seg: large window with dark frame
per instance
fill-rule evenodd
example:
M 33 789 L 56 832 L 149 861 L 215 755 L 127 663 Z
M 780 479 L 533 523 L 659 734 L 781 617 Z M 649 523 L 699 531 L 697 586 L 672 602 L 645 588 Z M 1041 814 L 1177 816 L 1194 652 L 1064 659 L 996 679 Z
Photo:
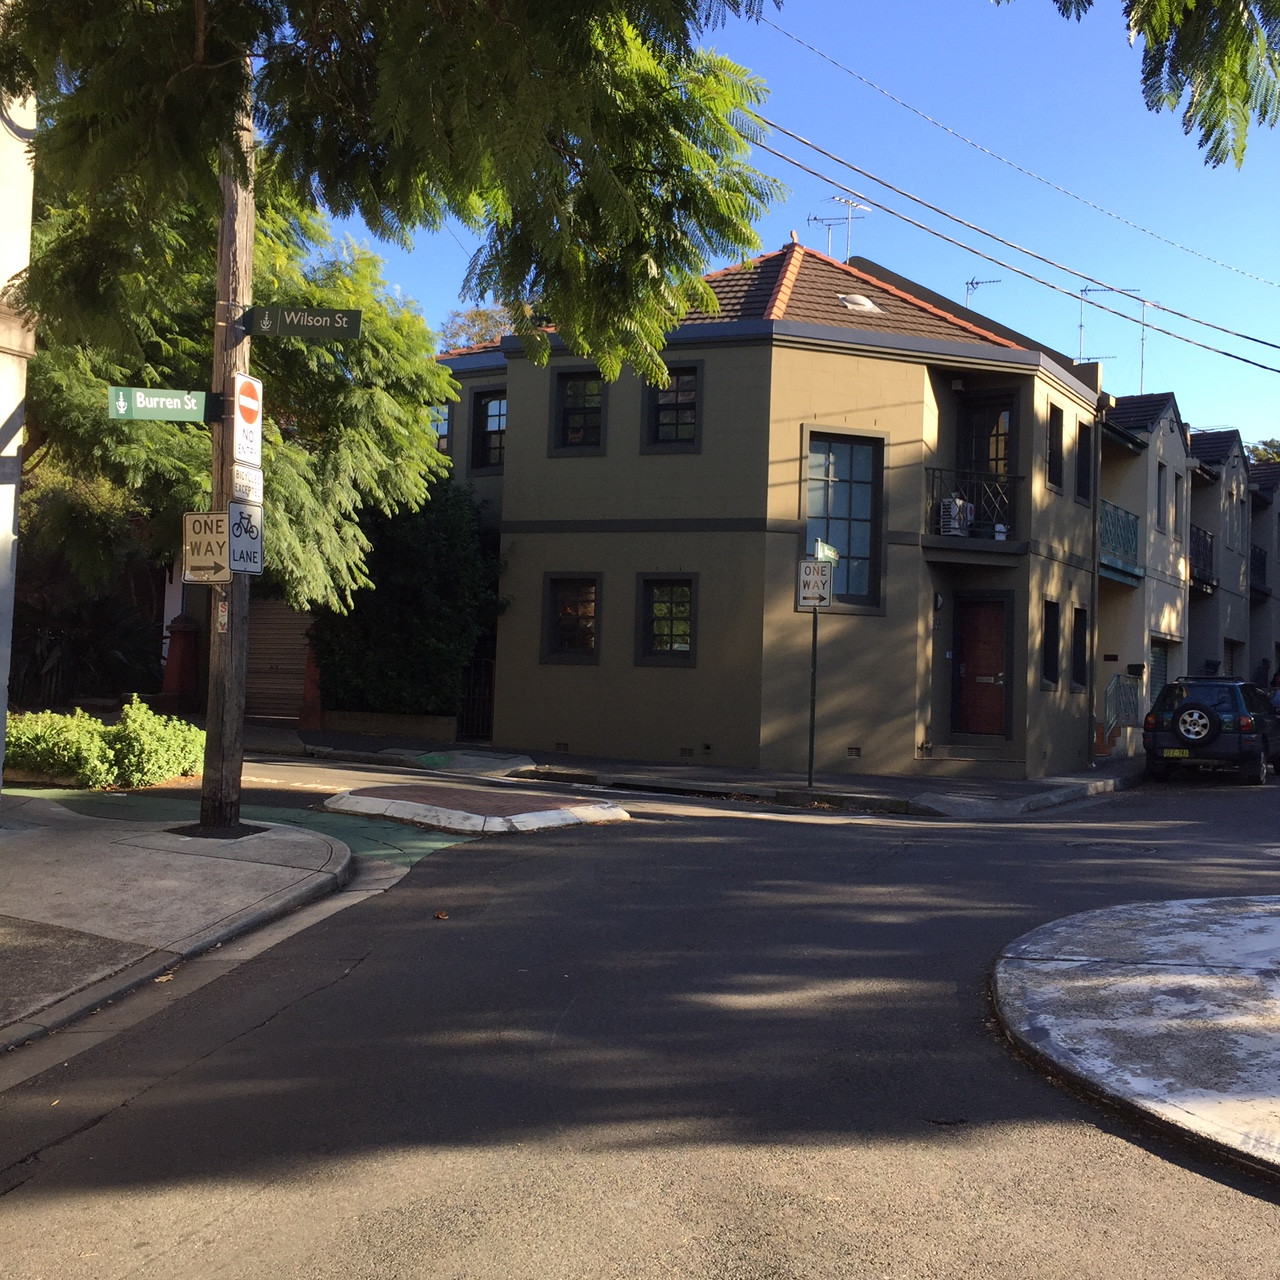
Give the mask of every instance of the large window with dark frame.
M 554 442 L 555 448 L 564 450 L 585 449 L 599 450 L 603 445 L 605 383 L 596 371 L 560 374 L 557 385 L 558 390 Z
M 650 450 L 694 451 L 698 443 L 699 431 L 699 386 L 700 372 L 697 366 L 671 366 L 669 370 L 670 382 L 666 388 L 654 388 L 650 393 L 647 445 Z
M 1061 490 L 1064 483 L 1064 415 L 1061 407 L 1050 405 L 1048 414 L 1046 448 L 1046 482 L 1050 487 Z
M 1059 682 L 1060 672 L 1061 635 L 1060 626 L 1060 605 L 1057 601 L 1043 600 L 1041 672 L 1042 682 L 1046 685 L 1056 686 Z
M 1093 491 L 1093 424 L 1085 421 L 1077 422 L 1075 453 L 1076 469 L 1075 492 L 1077 498 L 1082 501 L 1091 501 Z
M 636 665 L 694 666 L 696 658 L 696 578 L 690 575 L 664 576 L 643 574 L 638 580 L 636 654 Z
M 598 660 L 598 631 L 600 596 L 600 575 L 560 575 L 548 574 L 545 580 L 543 662 L 593 663 Z
M 811 554 L 816 538 L 836 548 L 840 557 L 834 572 L 834 595 L 842 602 L 863 605 L 880 604 L 881 520 L 883 477 L 883 441 L 859 437 L 815 432 L 810 435 L 808 456 L 806 554 Z
M 1082 689 L 1088 685 L 1089 657 L 1089 640 L 1088 613 L 1087 609 L 1076 607 L 1073 611 L 1073 620 L 1071 662 L 1071 680 L 1073 688 Z
M 504 459 L 507 416 L 507 400 L 505 388 L 477 393 L 474 398 L 471 428 L 471 469 L 476 470 L 501 468 Z

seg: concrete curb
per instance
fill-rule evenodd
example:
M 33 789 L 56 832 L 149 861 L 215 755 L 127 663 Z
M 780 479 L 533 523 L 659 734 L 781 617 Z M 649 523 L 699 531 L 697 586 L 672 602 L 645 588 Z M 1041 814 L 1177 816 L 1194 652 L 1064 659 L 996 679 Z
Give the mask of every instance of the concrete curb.
M 87 1015 L 164 974 L 183 961 L 198 957 L 237 937 L 257 929 L 313 901 L 339 891 L 350 879 L 354 870 L 350 849 L 336 838 L 306 832 L 329 845 L 332 854 L 323 867 L 312 871 L 297 883 L 177 941 L 172 947 L 157 949 L 134 960 L 117 971 L 26 1015 L 23 1020 L 0 1028 L 0 1052 L 12 1049 L 48 1034 Z M 305 830 L 281 823 L 270 823 L 268 829 Z
M 361 795 L 348 791 L 326 799 L 323 806 L 329 811 L 366 816 L 375 816 L 459 834 L 493 834 L 534 831 L 567 826 L 628 821 L 631 817 L 624 809 L 609 803 L 578 805 L 505 817 L 487 816 L 408 801 Z

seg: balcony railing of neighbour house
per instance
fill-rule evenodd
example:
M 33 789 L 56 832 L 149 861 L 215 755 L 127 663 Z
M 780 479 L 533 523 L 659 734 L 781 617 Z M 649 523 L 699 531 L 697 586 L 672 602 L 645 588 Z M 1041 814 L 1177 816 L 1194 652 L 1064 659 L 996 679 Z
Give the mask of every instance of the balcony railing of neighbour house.
M 1140 521 L 1138 515 L 1103 499 L 1099 499 L 1099 553 L 1103 564 L 1129 577 L 1140 577 L 1144 567 L 1139 557 L 1139 533 Z
M 1118 726 L 1135 727 L 1142 723 L 1141 697 L 1142 693 L 1142 678 L 1127 675 L 1113 674 L 1105 691 L 1105 740 L 1109 745 L 1112 735 Z
M 1192 523 L 1189 528 L 1190 571 L 1192 581 L 1207 591 L 1212 591 L 1217 585 L 1213 570 L 1214 564 L 1214 534 Z
M 993 475 L 988 473 L 927 468 L 927 489 L 926 530 L 928 534 L 1005 541 L 1015 538 L 1014 518 L 1017 478 Z
M 1249 577 L 1250 593 L 1257 597 L 1268 597 L 1271 593 L 1267 578 L 1267 551 L 1263 548 L 1255 544 L 1250 546 Z

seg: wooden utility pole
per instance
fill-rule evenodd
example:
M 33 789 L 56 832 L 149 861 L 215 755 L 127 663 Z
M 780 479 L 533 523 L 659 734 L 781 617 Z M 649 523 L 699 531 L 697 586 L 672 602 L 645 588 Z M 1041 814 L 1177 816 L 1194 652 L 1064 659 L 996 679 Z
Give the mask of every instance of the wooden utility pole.
M 252 122 L 247 98 L 240 117 L 236 143 L 223 149 L 221 160 L 222 217 L 219 234 L 217 291 L 213 351 L 212 390 L 224 398 L 221 418 L 212 424 L 212 511 L 226 512 L 232 495 L 234 407 L 231 392 L 232 375 L 249 372 L 250 340 L 241 321 L 252 300 L 254 217 Z M 209 832 L 233 832 L 239 827 L 248 633 L 249 581 L 247 574 L 235 572 L 229 585 L 212 587 L 207 732 L 201 800 L 200 829 Z

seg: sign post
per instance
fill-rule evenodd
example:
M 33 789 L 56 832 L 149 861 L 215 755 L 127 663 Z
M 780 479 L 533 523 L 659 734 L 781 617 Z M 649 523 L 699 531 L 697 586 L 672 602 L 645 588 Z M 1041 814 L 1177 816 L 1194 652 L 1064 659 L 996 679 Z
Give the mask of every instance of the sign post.
M 839 554 L 834 548 L 820 540 L 816 540 L 814 557 L 800 560 L 797 567 L 796 606 L 798 611 L 810 610 L 812 614 L 808 757 L 808 788 L 812 790 L 814 783 L 814 769 L 816 726 L 818 641 L 818 611 L 830 608 L 834 599 L 834 573 Z

